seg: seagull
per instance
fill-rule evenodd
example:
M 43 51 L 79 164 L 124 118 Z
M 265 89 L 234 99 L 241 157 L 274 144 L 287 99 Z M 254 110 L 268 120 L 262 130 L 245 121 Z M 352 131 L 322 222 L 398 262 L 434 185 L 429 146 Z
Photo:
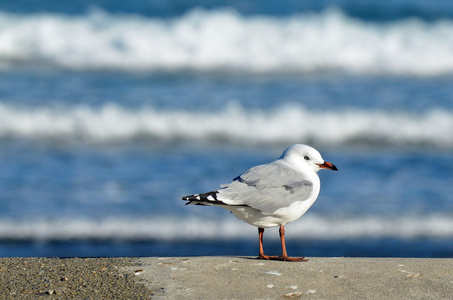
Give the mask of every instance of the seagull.
M 258 228 L 259 240 L 259 254 L 258 259 L 292 261 L 306 261 L 305 257 L 288 257 L 284 238 L 285 232 L 285 225 L 298 219 L 308 210 L 318 197 L 320 189 L 320 180 L 316 172 L 322 169 L 338 170 L 334 164 L 325 161 L 317 150 L 309 146 L 301 144 L 294 144 L 285 149 L 280 158 L 270 163 L 256 166 L 235 177 L 231 183 L 222 185 L 219 190 L 182 197 L 182 200 L 189 201 L 185 204 L 212 206 L 217 206 L 228 210 L 238 218 Z M 264 254 L 263 245 L 264 228 L 272 227 L 279 227 L 282 252 L 281 256 L 269 256 Z

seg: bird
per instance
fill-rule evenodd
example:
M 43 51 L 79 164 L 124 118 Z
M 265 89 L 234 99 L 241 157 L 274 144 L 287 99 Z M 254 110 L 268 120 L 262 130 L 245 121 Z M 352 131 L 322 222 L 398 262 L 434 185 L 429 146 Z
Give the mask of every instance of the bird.
M 320 181 L 317 172 L 322 169 L 339 170 L 334 164 L 325 161 L 317 150 L 307 145 L 301 144 L 294 144 L 285 149 L 279 159 L 266 164 L 254 166 L 233 179 L 231 183 L 221 185 L 219 190 L 181 197 L 189 205 L 217 206 L 228 210 L 241 220 L 251 225 L 258 227 L 259 243 L 259 255 L 257 259 L 291 261 L 308 261 L 303 257 L 289 257 L 286 250 L 285 237 L 285 225 L 298 219 L 309 209 L 316 200 L 320 191 Z M 264 228 L 279 227 L 279 233 L 282 251 L 281 256 L 270 256 L 264 254 L 263 245 Z

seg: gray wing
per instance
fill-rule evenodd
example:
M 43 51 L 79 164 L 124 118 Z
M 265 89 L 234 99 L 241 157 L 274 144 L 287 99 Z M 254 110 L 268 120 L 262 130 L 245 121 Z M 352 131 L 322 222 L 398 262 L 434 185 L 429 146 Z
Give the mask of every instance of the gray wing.
M 264 214 L 271 214 L 280 208 L 288 206 L 296 201 L 303 201 L 308 199 L 312 193 L 313 189 L 313 183 L 306 178 L 303 174 L 294 170 L 281 165 L 271 163 L 254 167 L 237 177 L 229 184 L 222 186 L 217 195 L 217 199 L 229 205 L 246 205 L 258 209 Z

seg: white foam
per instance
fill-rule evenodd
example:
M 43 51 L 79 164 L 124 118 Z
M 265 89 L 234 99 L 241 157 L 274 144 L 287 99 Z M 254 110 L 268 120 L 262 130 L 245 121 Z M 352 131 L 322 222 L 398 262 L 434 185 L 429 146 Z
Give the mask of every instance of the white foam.
M 51 65 L 73 69 L 168 70 L 218 71 L 283 72 L 343 71 L 370 74 L 405 74 L 423 76 L 449 74 L 453 73 L 453 21 L 443 20 L 430 23 L 415 19 L 402 20 L 389 23 L 371 23 L 348 17 L 338 10 L 331 9 L 320 13 L 298 14 L 282 17 L 260 16 L 243 16 L 232 10 L 227 9 L 212 11 L 194 10 L 182 16 L 171 19 L 150 18 L 134 15 L 115 15 L 96 10 L 81 16 L 71 16 L 51 14 L 16 15 L 9 13 L 0 13 L 0 65 L 13 66 L 17 63 Z
M 0 220 L 0 240 L 37 241 L 95 240 L 151 241 L 156 240 L 166 241 L 197 240 L 231 240 L 252 239 L 257 236 L 256 228 L 233 218 L 200 219 L 171 216 L 160 216 L 147 219 L 108 218 L 100 220 L 30 220 L 24 221 Z M 325 240 L 372 238 L 396 238 L 400 239 L 431 238 L 453 238 L 453 217 L 446 215 L 418 216 L 407 216 L 398 218 L 384 217 L 360 217 L 336 218 L 310 215 L 286 226 L 286 236 L 292 240 L 308 239 Z M 266 239 L 279 240 L 277 229 L 268 229 Z
M 425 145 L 446 148 L 453 148 L 453 112 L 435 109 L 420 113 L 354 110 L 323 111 L 309 110 L 302 106 L 294 105 L 285 106 L 271 111 L 266 111 L 255 109 L 246 109 L 238 105 L 231 105 L 216 112 L 172 110 L 159 110 L 149 106 L 136 109 L 132 109 L 112 104 L 107 104 L 99 108 L 80 106 L 61 108 L 38 107 L 32 108 L 0 103 L 0 138 L 8 138 L 42 140 L 61 139 L 71 141 L 84 141 L 98 143 L 121 142 L 142 139 L 151 142 L 198 141 L 207 141 L 216 143 L 269 144 L 287 144 L 305 141 L 318 144 L 335 145 L 369 144 L 373 145 L 384 144 L 402 146 Z

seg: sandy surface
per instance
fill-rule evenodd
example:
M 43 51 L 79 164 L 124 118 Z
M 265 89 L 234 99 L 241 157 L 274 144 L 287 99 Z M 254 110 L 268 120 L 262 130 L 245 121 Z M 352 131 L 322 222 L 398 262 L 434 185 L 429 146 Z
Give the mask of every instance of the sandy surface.
M 0 299 L 249 299 L 453 299 L 453 259 L 376 258 L 312 258 L 307 262 L 262 261 L 250 257 L 151 257 L 149 258 L 0 258 Z
M 376 258 L 312 258 L 307 262 L 298 262 L 262 261 L 251 258 L 229 257 L 179 257 L 175 258 L 137 258 L 137 265 L 126 269 L 135 271 L 136 277 L 154 292 L 153 299 L 308 299 L 453 299 L 453 259 Z
M 132 259 L 128 258 L 0 258 L 0 299 L 151 299 L 152 291 L 137 282 L 134 273 L 123 268 L 131 265 Z

